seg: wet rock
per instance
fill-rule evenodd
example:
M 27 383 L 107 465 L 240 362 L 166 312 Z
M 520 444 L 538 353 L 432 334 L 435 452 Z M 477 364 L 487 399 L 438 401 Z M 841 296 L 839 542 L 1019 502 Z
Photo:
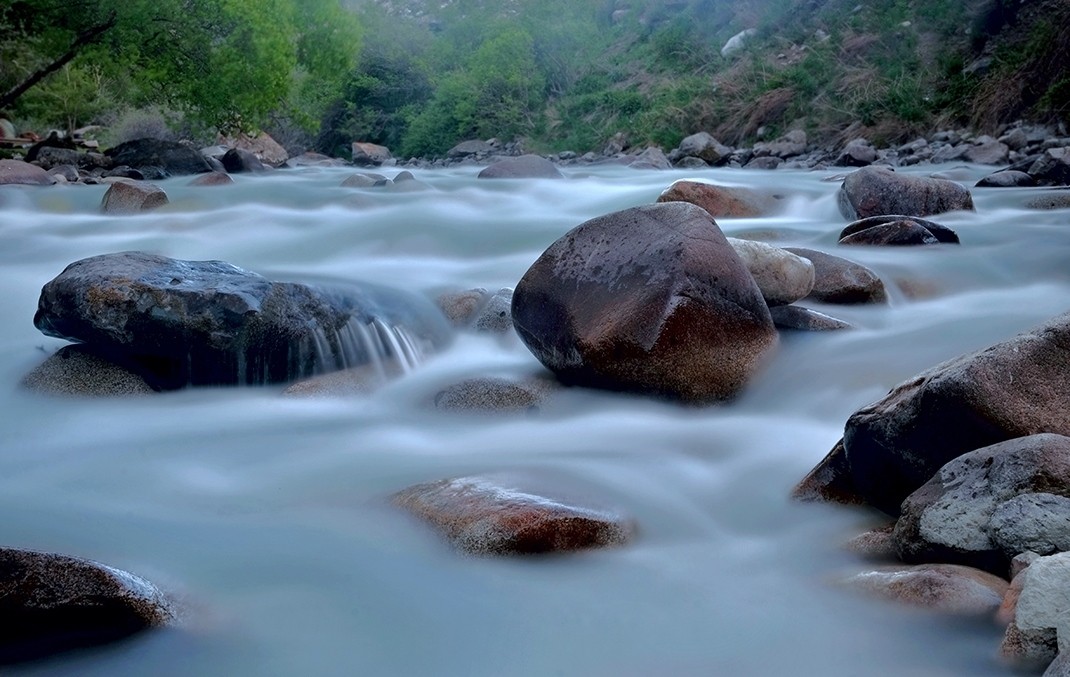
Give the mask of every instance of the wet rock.
M 1036 181 L 1038 185 L 1049 186 L 1063 186 L 1070 185 L 1070 147 L 1048 149 L 1031 165 L 1027 171 Z
M 907 175 L 895 172 L 886 167 L 872 166 L 863 168 L 847 176 L 838 194 L 838 202 L 841 213 L 848 219 L 862 219 L 873 216 L 888 215 L 904 215 L 921 217 L 959 210 L 974 211 L 972 197 L 967 189 L 952 181 Z
M 43 288 L 34 325 L 47 335 L 84 342 L 142 365 L 155 388 L 175 388 L 190 384 L 252 384 L 285 382 L 382 359 L 412 359 L 447 344 L 451 333 L 441 313 L 424 298 L 376 285 L 309 285 L 273 281 L 220 261 L 181 261 L 137 251 L 92 257 L 73 263 Z
M 793 331 L 833 331 L 853 328 L 850 324 L 826 314 L 802 307 L 793 305 L 783 305 L 770 308 L 770 314 L 777 329 Z
M 5 630 L 0 637 L 0 664 L 10 664 L 43 658 L 67 651 L 114 642 L 143 631 L 173 624 L 176 619 L 175 608 L 154 585 L 137 576 L 93 561 L 61 555 L 0 548 L 0 615 L 4 620 Z
M 40 167 L 21 161 L 4 159 L 0 159 L 0 185 L 52 185 L 56 183 L 56 179 L 45 170 Z
M 231 148 L 224 153 L 220 160 L 223 166 L 228 173 L 255 173 L 264 172 L 269 169 L 255 154 L 250 151 L 239 148 Z
M 479 311 L 473 324 L 475 331 L 497 333 L 506 333 L 513 331 L 511 308 L 513 289 L 503 288 L 488 298 Z
M 468 379 L 439 391 L 434 398 L 434 407 L 439 410 L 476 413 L 512 412 L 533 413 L 538 411 L 546 399 L 555 389 L 560 387 L 556 382 L 545 378 L 531 378 L 517 381 L 503 378 L 481 377 Z
M 1029 550 L 1053 552 L 1070 537 L 1070 499 L 1039 492 L 1054 491 L 1070 495 L 1070 438 L 1052 434 L 1040 434 L 1009 440 L 964 454 L 948 462 L 924 485 L 910 495 L 902 504 L 902 513 L 894 533 L 901 559 L 908 562 L 953 562 L 977 567 L 996 573 L 1005 573 L 1014 555 Z
M 812 249 L 790 247 L 785 250 L 812 261 L 816 273 L 813 288 L 806 298 L 817 302 L 835 304 L 854 304 L 887 303 L 887 295 L 883 282 L 872 270 L 855 262 Z
M 857 488 L 870 504 L 892 515 L 898 515 L 903 500 L 933 477 L 944 464 L 970 451 L 1040 431 L 1070 435 L 1070 423 L 1065 414 L 1070 405 L 1070 398 L 1063 384 L 1070 378 L 1070 314 L 1063 314 L 1030 331 L 980 351 L 955 358 L 923 372 L 896 387 L 883 399 L 859 410 L 848 419 L 845 429 L 846 454 Z
M 1060 651 L 1056 658 L 1051 662 L 1041 677 L 1070 677 L 1070 651 Z
M 285 148 L 264 131 L 252 136 L 245 134 L 240 134 L 235 138 L 224 138 L 219 140 L 225 147 L 232 148 L 252 153 L 254 157 L 269 168 L 281 166 L 288 161 L 289 155 Z
M 872 146 L 868 140 L 862 138 L 858 138 L 849 142 L 844 148 L 833 164 L 836 166 L 847 167 L 863 167 L 873 164 L 878 158 L 877 150 Z
M 740 391 L 778 340 L 765 303 L 749 271 L 706 211 L 689 203 L 670 202 L 632 208 L 586 221 L 562 237 L 544 252 L 517 284 L 512 307 L 514 325 L 521 338 L 538 359 L 566 383 L 661 395 L 693 403 L 730 398 Z
M 1011 170 L 1004 170 L 992 174 L 983 178 L 977 182 L 976 187 L 1024 187 L 1036 185 L 1035 179 L 1026 172 Z
M 1007 164 L 1009 157 L 1009 150 L 1008 146 L 989 136 L 983 136 L 974 140 L 970 146 L 965 149 L 963 156 L 967 161 L 978 164 L 996 165 Z
M 78 343 L 61 348 L 23 378 L 20 384 L 25 388 L 42 394 L 81 397 L 102 397 L 140 395 L 154 393 L 143 377 L 99 354 L 90 347 Z
M 836 443 L 832 449 L 793 490 L 791 496 L 795 500 L 804 502 L 835 503 L 846 505 L 865 505 L 865 500 L 854 485 L 854 481 L 842 438 Z
M 351 146 L 352 154 L 352 160 L 354 164 L 364 166 L 380 166 L 392 159 L 392 155 L 388 148 L 377 144 L 362 142 L 353 142 Z
M 70 165 L 77 166 L 81 165 L 83 153 L 69 148 L 41 147 L 35 157 L 34 163 L 44 169 L 49 170 L 55 167 L 63 165 Z
M 580 505 L 542 493 L 530 493 L 508 478 L 486 477 L 463 477 L 417 485 L 393 495 L 392 502 L 432 525 L 460 550 L 474 555 L 521 555 L 560 552 L 623 545 L 634 536 L 635 524 L 618 512 Z
M 772 306 L 786 305 L 805 297 L 812 290 L 815 276 L 813 264 L 808 260 L 774 246 L 761 242 L 731 238 L 726 238 L 749 271 L 757 284 L 767 305 Z
M 383 175 L 371 173 L 359 173 L 347 177 L 340 186 L 354 188 L 364 188 L 380 186 L 385 186 L 391 181 Z
M 205 157 L 195 150 L 180 143 L 155 139 L 140 139 L 123 143 L 110 149 L 105 153 L 115 165 L 125 165 L 138 169 L 148 178 L 163 178 L 169 175 L 173 176 L 204 173 L 213 171 Z M 152 167 L 159 168 L 158 172 L 152 171 Z
M 898 557 L 892 534 L 894 527 L 894 522 L 881 527 L 869 530 L 851 539 L 844 544 L 844 549 L 864 559 L 879 562 L 898 562 Z
M 943 564 L 927 564 L 910 567 L 902 566 L 887 566 L 855 575 L 845 581 L 849 587 L 893 601 L 946 614 L 966 616 L 992 616 L 999 607 L 1008 587 L 1007 581 L 988 573 L 967 567 Z
M 696 157 L 687 156 L 673 161 L 673 166 L 678 169 L 704 169 L 709 168 L 709 165 L 704 161 Z
M 1059 191 L 1032 198 L 1026 201 L 1025 207 L 1031 209 L 1045 210 L 1070 209 L 1070 191 Z
M 148 183 L 129 180 L 124 179 L 113 183 L 103 197 L 100 209 L 106 214 L 118 215 L 123 214 L 134 214 L 152 210 L 166 205 L 169 201 L 165 192 L 157 186 Z
M 200 175 L 191 180 L 188 185 L 201 187 L 210 186 L 232 185 L 235 181 L 228 174 L 221 172 L 211 172 Z
M 665 154 L 660 148 L 654 147 L 650 147 L 645 149 L 630 161 L 628 166 L 635 169 L 656 169 L 660 170 L 671 169 L 672 165 Z
M 1050 664 L 1060 649 L 1065 650 L 1070 639 L 1070 552 L 1035 559 L 1027 569 L 1020 574 L 1021 590 L 1015 606 L 1014 621 L 1008 628 L 1000 649 L 1001 656 L 1020 669 L 1038 670 Z
M 558 179 L 564 177 L 556 167 L 548 160 L 542 157 L 528 154 L 516 157 L 507 158 L 494 163 L 480 171 L 477 178 L 484 179 L 542 178 L 549 178 Z
M 297 381 L 286 388 L 283 392 L 283 396 L 306 398 L 342 398 L 368 395 L 392 380 L 405 373 L 405 369 L 398 360 L 382 360 L 374 363 L 319 375 Z
M 782 197 L 773 194 L 744 187 L 728 186 L 683 180 L 674 183 L 658 197 L 657 202 L 688 202 L 703 208 L 715 218 L 727 217 L 740 218 L 763 216 L 776 212 L 782 203 Z
M 456 145 L 447 152 L 447 158 L 463 158 L 480 155 L 485 155 L 493 152 L 494 148 L 489 144 L 482 140 L 467 140 Z
M 733 150 L 722 144 L 707 132 L 700 132 L 684 138 L 678 148 L 679 156 L 684 157 L 695 157 L 710 165 L 719 165 L 726 161 Z
M 910 245 L 943 243 L 958 244 L 960 239 L 953 230 L 935 222 L 919 218 L 899 215 L 887 215 L 870 217 L 856 221 L 846 226 L 840 233 L 840 244 Z
M 385 185 L 391 192 L 419 192 L 432 189 L 429 185 L 420 181 L 410 172 L 406 170 L 398 173 L 392 181 L 388 181 Z
M 459 292 L 446 292 L 436 297 L 435 302 L 453 326 L 459 328 L 464 328 L 474 324 L 478 311 L 484 307 L 490 297 L 490 293 L 486 289 L 478 288 Z

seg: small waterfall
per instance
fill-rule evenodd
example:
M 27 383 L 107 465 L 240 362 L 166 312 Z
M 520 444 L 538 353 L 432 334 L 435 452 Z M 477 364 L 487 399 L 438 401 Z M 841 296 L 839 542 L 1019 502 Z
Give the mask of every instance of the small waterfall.
M 364 366 L 372 368 L 380 378 L 386 379 L 390 373 L 399 370 L 403 373 L 409 373 L 424 360 L 427 346 L 404 328 L 390 323 L 378 317 L 365 321 L 357 317 L 353 317 L 336 331 L 328 331 L 318 328 L 300 341 L 294 377 L 300 378 Z

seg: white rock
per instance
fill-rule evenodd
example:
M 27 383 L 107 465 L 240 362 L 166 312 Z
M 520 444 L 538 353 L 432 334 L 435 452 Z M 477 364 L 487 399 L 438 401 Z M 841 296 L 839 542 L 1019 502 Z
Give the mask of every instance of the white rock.
M 787 305 L 808 295 L 813 288 L 815 277 L 814 265 L 809 260 L 777 247 L 764 243 L 733 238 L 727 238 L 754 278 L 767 304 L 771 306 Z

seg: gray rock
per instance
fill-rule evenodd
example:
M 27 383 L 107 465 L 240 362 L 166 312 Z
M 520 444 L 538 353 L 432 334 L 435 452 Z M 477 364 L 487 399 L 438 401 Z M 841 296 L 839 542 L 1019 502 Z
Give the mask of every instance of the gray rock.
M 439 410 L 485 414 L 489 413 L 518 412 L 528 414 L 537 412 L 550 394 L 560 386 L 554 381 L 543 378 L 531 378 L 517 381 L 503 378 L 480 377 L 468 379 L 439 391 L 434 398 L 434 407 Z
M 104 178 L 125 178 L 137 181 L 143 181 L 145 178 L 144 174 L 140 171 L 124 165 L 120 165 L 104 172 L 101 176 Z
M 413 486 L 394 495 L 392 503 L 430 524 L 461 551 L 476 555 L 528 555 L 624 545 L 635 533 L 634 522 L 617 511 L 577 504 L 569 498 L 550 494 L 539 487 L 537 492 L 520 485 L 525 482 L 505 477 L 464 477 Z
M 438 309 L 421 297 L 374 285 L 308 285 L 274 281 L 222 262 L 180 261 L 137 251 L 92 257 L 73 263 L 43 288 L 34 323 L 45 334 L 90 344 L 143 366 L 157 388 L 175 388 L 190 384 L 252 384 L 285 382 L 383 359 L 413 359 L 447 344 L 452 334 Z
M 1026 201 L 1025 206 L 1030 209 L 1047 210 L 1066 209 L 1070 209 L 1070 191 L 1051 191 L 1041 196 L 1035 197 Z
M 887 295 L 883 282 L 872 270 L 855 262 L 812 249 L 790 247 L 785 250 L 812 261 L 815 271 L 815 279 L 813 288 L 806 298 L 817 302 L 835 304 L 854 304 L 887 303 Z
M 1048 666 L 1055 658 L 1058 652 L 1070 649 L 1070 553 L 1061 553 L 1052 556 L 1037 558 L 1020 576 L 1022 581 L 1021 592 L 1016 603 L 1013 623 L 1009 626 L 999 653 L 1016 668 L 1038 670 Z
M 101 208 L 103 213 L 112 215 L 133 214 L 153 210 L 168 204 L 169 200 L 165 192 L 160 188 L 154 185 L 137 181 L 122 179 L 112 184 L 102 199 Z
M 1070 498 L 1048 493 L 1025 493 L 1017 496 L 997 506 L 993 512 L 987 528 L 994 543 L 1006 554 L 1015 556 L 1028 551 L 1047 556 L 1058 552 L 1070 551 Z
M 628 166 L 637 169 L 656 169 L 663 170 L 672 168 L 672 164 L 662 150 L 657 147 L 648 147 L 632 159 Z
M 230 185 L 235 181 L 227 174 L 223 172 L 212 172 L 200 175 L 191 180 L 188 185 L 200 187 Z
M 447 152 L 447 157 L 452 158 L 460 158 L 491 153 L 495 149 L 483 140 L 467 140 L 456 145 Z
M 549 160 L 536 155 L 523 155 L 517 157 L 507 158 L 490 165 L 478 173 L 479 179 L 535 178 L 551 178 L 558 179 L 564 177 Z
M 1022 128 L 1018 127 L 1008 131 L 997 140 L 1013 151 L 1019 151 L 1026 147 L 1029 143 L 1028 137 Z
M 834 166 L 853 167 L 863 167 L 873 164 L 878 158 L 878 154 L 867 139 L 858 138 L 849 142 L 834 162 Z
M 383 175 L 371 173 L 359 173 L 347 177 L 340 186 L 354 188 L 364 188 L 380 186 L 385 186 L 391 181 Z
M 4 159 L 0 159 L 0 185 L 10 185 L 14 184 L 27 185 L 44 185 L 49 186 L 56 183 L 56 179 L 45 170 L 40 167 L 21 161 Z
M 1041 677 L 1070 677 L 1070 651 L 1061 651 L 1053 661 L 1049 665 Z
M 955 182 L 945 180 L 905 175 L 880 166 L 873 166 L 863 168 L 847 176 L 838 195 L 838 202 L 841 213 L 849 220 L 884 215 L 928 216 L 958 210 L 974 211 L 972 198 L 968 190 Z
M 478 332 L 507 333 L 513 331 L 511 308 L 513 289 L 504 288 L 489 297 L 478 313 L 473 326 Z
M 685 156 L 673 161 L 673 167 L 680 169 L 705 169 L 710 167 L 710 165 L 699 158 L 690 156 Z
M 907 562 L 948 562 L 969 565 L 1002 574 L 1007 571 L 1012 558 L 1031 547 L 1011 550 L 1001 547 L 995 531 L 1003 527 L 1003 536 L 1012 547 L 1024 540 L 1043 546 L 1064 537 L 1067 525 L 1058 521 L 1051 525 L 1051 532 L 1036 520 L 1044 517 L 1045 509 L 1035 505 L 1031 507 L 1013 499 L 1024 494 L 1032 496 L 1052 485 L 1070 496 L 1070 438 L 1051 434 L 1040 434 L 1009 440 L 964 454 L 948 462 L 924 485 L 910 495 L 902 504 L 902 512 L 895 530 L 895 538 L 900 557 Z M 1005 520 L 1013 515 L 1028 521 L 1009 526 Z
M 707 402 L 736 396 L 778 340 L 761 293 L 748 270 L 707 212 L 689 203 L 671 202 L 632 208 L 589 220 L 563 236 L 544 252 L 517 284 L 512 307 L 514 326 L 524 342 L 540 361 L 566 383 L 656 394 L 691 402 Z
M 91 348 L 81 344 L 72 344 L 61 348 L 23 378 L 20 385 L 41 394 L 80 397 L 106 397 L 150 394 L 154 392 L 142 376 L 108 359 Z
M 140 577 L 93 561 L 61 555 L 0 548 L 0 615 L 4 620 L 5 630 L 0 638 L 0 665 L 41 659 L 71 650 L 111 643 L 146 630 L 172 625 L 176 619 L 175 607 L 155 586 Z
M 855 575 L 845 580 L 849 587 L 893 601 L 945 614 L 964 616 L 992 616 L 999 607 L 1009 585 L 1006 581 L 991 574 L 966 567 L 942 564 L 928 564 L 911 567 L 900 566 L 887 566 Z
M 793 331 L 833 331 L 853 328 L 850 324 L 825 314 L 803 307 L 792 305 L 770 307 L 770 314 L 777 329 Z
M 82 163 L 82 157 L 84 154 L 76 150 L 66 148 L 48 147 L 47 146 L 39 149 L 33 162 L 45 170 L 64 165 L 80 166 Z
M 657 202 L 688 202 L 703 208 L 715 218 L 742 218 L 768 215 L 777 211 L 783 203 L 783 197 L 774 193 L 745 187 L 731 186 L 684 180 L 675 182 L 658 197 Z
M 1070 393 L 1063 386 L 1070 378 L 1070 314 L 1063 314 L 1030 331 L 986 349 L 950 360 L 923 372 L 896 387 L 886 397 L 855 412 L 847 422 L 845 430 L 846 454 L 857 488 L 870 504 L 893 515 L 898 515 L 902 501 L 930 479 L 946 463 L 970 451 L 1040 431 L 1070 435 L 1070 422 L 1064 413 L 1070 408 Z
M 710 165 L 719 165 L 726 161 L 733 150 L 722 144 L 707 132 L 698 132 L 683 139 L 678 148 L 679 153 L 681 157 L 695 157 Z
M 794 302 L 808 295 L 813 287 L 815 276 L 813 264 L 808 260 L 785 250 L 765 243 L 734 238 L 726 238 L 752 275 L 768 306 L 783 306 Z
M 782 159 L 794 157 L 805 153 L 808 140 L 805 132 L 801 130 L 793 130 L 773 142 L 758 143 L 754 145 L 754 153 L 759 156 L 771 156 Z M 764 169 L 773 167 L 758 167 Z
M 978 164 L 996 165 L 1007 164 L 1009 157 L 1009 147 L 989 136 L 982 136 L 975 140 L 964 152 L 964 159 L 970 162 Z
M 54 177 L 61 177 L 69 183 L 74 183 L 80 181 L 80 176 L 76 167 L 72 165 L 57 165 L 48 170 L 48 173 Z
M 772 156 L 760 156 L 752 159 L 744 165 L 744 169 L 774 170 L 778 168 L 783 164 L 783 160 L 778 157 Z
M 1021 187 L 1032 186 L 1036 184 L 1035 180 L 1032 176 L 1025 172 L 1013 170 L 1004 170 L 992 174 L 983 178 L 977 182 L 976 187 Z
M 352 160 L 354 164 L 365 166 L 380 166 L 392 159 L 392 155 L 388 148 L 377 144 L 362 142 L 353 142 L 351 146 L 352 152 Z
M 251 151 L 239 148 L 231 148 L 224 153 L 220 160 L 223 166 L 228 173 L 258 173 L 268 171 L 269 168 Z
M 212 168 L 204 156 L 197 151 L 180 143 L 155 139 L 138 139 L 121 144 L 106 151 L 105 155 L 116 165 L 125 165 L 138 169 L 148 178 L 163 178 L 169 175 L 175 176 L 210 172 Z M 157 167 L 163 173 L 162 177 L 150 171 L 149 167 Z
M 1027 171 L 1036 181 L 1038 185 L 1051 186 L 1063 186 L 1070 185 L 1070 147 L 1048 149 L 1033 164 Z

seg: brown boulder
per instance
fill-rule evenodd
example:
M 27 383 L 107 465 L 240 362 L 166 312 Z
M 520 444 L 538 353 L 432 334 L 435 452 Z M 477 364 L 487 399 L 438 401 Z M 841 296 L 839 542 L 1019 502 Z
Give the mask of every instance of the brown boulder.
M 224 172 L 209 172 L 198 176 L 189 182 L 188 186 L 200 186 L 198 187 L 230 185 L 234 183 L 234 179 Z
M 569 501 L 517 488 L 515 480 L 490 477 L 464 477 L 413 486 L 394 495 L 391 502 L 429 523 L 439 531 L 458 549 L 475 555 L 516 555 L 571 551 L 591 548 L 622 545 L 634 537 L 635 523 L 615 511 L 576 505 Z
M 23 378 L 20 384 L 25 388 L 42 394 L 81 397 L 106 397 L 150 394 L 154 392 L 142 376 L 110 360 L 85 344 L 71 344 L 61 348 Z
M 174 607 L 154 585 L 132 574 L 88 560 L 61 555 L 0 548 L 0 613 L 5 629 L 0 638 L 0 665 L 37 659 L 70 650 L 113 642 L 145 630 L 173 624 L 175 617 Z
M 851 223 L 841 231 L 839 244 L 892 245 L 919 245 L 945 243 L 950 244 L 959 244 L 959 238 L 953 230 L 940 224 L 920 218 L 900 215 L 885 215 L 865 218 Z
M 112 184 L 103 197 L 101 208 L 105 214 L 132 214 L 152 210 L 167 204 L 168 200 L 166 193 L 158 187 L 147 183 L 128 180 L 119 180 Z
M 703 208 L 714 217 L 741 218 L 769 215 L 776 211 L 783 199 L 781 196 L 744 187 L 726 186 L 684 180 L 680 180 L 671 185 L 658 197 L 657 202 L 688 202 Z
M 45 170 L 40 167 L 21 161 L 5 159 L 0 159 L 0 185 L 10 185 L 14 184 L 29 185 L 53 185 L 57 180 Z
M 886 566 L 852 576 L 846 580 L 848 586 L 889 600 L 946 614 L 966 616 L 993 616 L 998 609 L 1008 588 L 1007 581 L 986 572 L 962 566 L 942 564 L 928 564 L 909 567 L 900 566 Z
M 377 166 L 381 165 L 389 160 L 393 157 L 389 149 L 383 146 L 371 143 L 361 142 L 354 142 L 352 145 L 352 162 L 357 165 Z
M 869 166 L 850 174 L 845 178 L 838 195 L 839 208 L 844 217 L 850 220 L 883 215 L 927 216 L 958 210 L 974 211 L 972 198 L 968 190 L 957 183 L 947 180 L 915 176 L 896 172 L 887 167 Z
M 1065 414 L 1070 407 L 1070 393 L 1065 386 L 1070 377 L 1070 314 L 1063 314 L 1032 330 L 991 347 L 944 362 L 895 387 L 886 397 L 855 412 L 846 423 L 844 439 L 847 459 L 856 487 L 871 505 L 896 516 L 904 499 L 926 482 L 949 461 L 971 451 L 1017 437 L 1042 432 L 1070 435 L 1070 421 Z
M 778 340 L 769 312 L 754 279 L 707 211 L 685 202 L 669 202 L 632 208 L 595 218 L 576 227 L 549 247 L 522 277 L 513 295 L 512 316 L 517 333 L 539 360 L 567 383 L 659 395 L 696 403 L 730 398 L 740 391 Z
M 872 270 L 855 262 L 836 256 L 810 249 L 790 247 L 786 250 L 813 262 L 815 272 L 815 280 L 813 288 L 806 298 L 817 302 L 835 304 L 854 304 L 887 303 L 887 296 L 883 282 Z

